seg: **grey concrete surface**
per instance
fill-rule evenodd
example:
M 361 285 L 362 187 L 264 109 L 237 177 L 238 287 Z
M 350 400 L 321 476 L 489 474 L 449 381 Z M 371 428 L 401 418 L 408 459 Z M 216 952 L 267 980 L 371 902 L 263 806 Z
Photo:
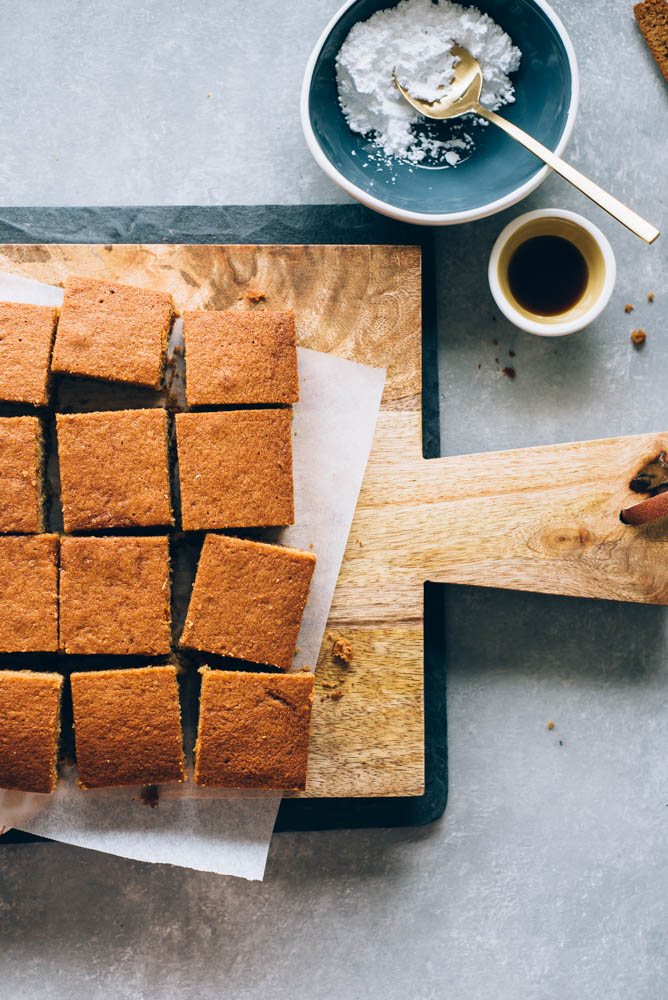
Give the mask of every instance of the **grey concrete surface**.
M 451 800 L 443 820 L 427 829 L 282 835 L 274 839 L 264 885 L 139 864 L 60 846 L 0 847 L 0 995 L 21 998 L 321 998 L 509 1000 L 657 1000 L 668 994 L 668 617 L 666 610 L 453 587 L 447 591 Z M 309 202 L 344 200 L 309 159 L 298 128 L 297 97 L 303 61 L 337 0 L 147 2 L 85 3 L 72 0 L 0 2 L 3 47 L 0 62 L 0 199 L 3 204 Z M 668 428 L 665 362 L 668 337 L 667 252 L 663 241 L 647 250 L 554 177 L 523 205 L 483 223 L 439 232 L 440 365 L 443 447 L 449 453 Z M 569 156 L 660 225 L 667 226 L 668 91 L 636 34 L 627 0 L 558 0 L 557 7 L 573 37 L 582 73 L 583 101 Z M 619 266 L 617 291 L 607 312 L 590 330 L 561 342 L 541 341 L 513 330 L 495 311 L 484 279 L 489 248 L 505 220 L 525 209 L 548 204 L 578 209 L 601 225 L 613 243 Z M 631 349 L 628 332 L 639 324 L 649 333 L 644 352 Z M 513 349 L 514 382 L 496 373 Z

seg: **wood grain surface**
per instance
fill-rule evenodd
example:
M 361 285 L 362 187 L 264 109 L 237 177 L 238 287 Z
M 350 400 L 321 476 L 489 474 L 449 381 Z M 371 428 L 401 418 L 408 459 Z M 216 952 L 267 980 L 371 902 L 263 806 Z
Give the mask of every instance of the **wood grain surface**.
M 171 291 L 178 308 L 251 308 L 245 294 L 248 288 L 265 292 L 267 308 L 294 308 L 300 345 L 386 368 L 387 381 L 372 450 L 335 594 L 317 671 L 307 796 L 419 795 L 423 789 L 423 586 L 429 580 L 668 605 L 668 519 L 637 529 L 620 524 L 619 510 L 639 498 L 628 489 L 629 480 L 649 459 L 668 446 L 668 433 L 424 461 L 420 433 L 420 249 L 408 247 L 330 246 L 164 246 L 17 245 L 0 247 L 0 268 L 54 284 L 74 272 Z M 349 667 L 332 656 L 332 636 L 349 638 L 355 655 Z

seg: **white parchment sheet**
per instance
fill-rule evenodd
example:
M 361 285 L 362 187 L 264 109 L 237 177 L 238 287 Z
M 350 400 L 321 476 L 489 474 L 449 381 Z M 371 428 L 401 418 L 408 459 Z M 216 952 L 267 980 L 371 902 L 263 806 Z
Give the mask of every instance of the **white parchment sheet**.
M 57 791 L 50 796 L 0 791 L 0 829 L 12 827 L 68 843 L 143 861 L 167 863 L 251 879 L 262 879 L 270 840 L 281 796 L 276 793 L 198 790 L 191 783 L 161 787 L 158 807 L 149 809 L 141 800 L 137 789 L 79 790 L 74 767 L 64 767 Z M 294 669 L 315 668 L 331 602 L 371 446 L 386 372 L 302 348 L 298 349 L 300 399 L 293 412 L 293 455 L 296 525 L 275 531 L 273 538 L 286 545 L 316 552 L 317 563 L 299 637 Z M 0 274 L 0 300 L 60 305 L 63 289 L 6 274 Z M 182 340 L 182 324 L 177 320 L 170 342 L 170 353 Z M 119 402 L 110 403 L 107 386 L 98 408 L 117 408 Z M 122 389 L 123 406 L 134 405 Z M 179 375 L 173 389 L 181 397 Z

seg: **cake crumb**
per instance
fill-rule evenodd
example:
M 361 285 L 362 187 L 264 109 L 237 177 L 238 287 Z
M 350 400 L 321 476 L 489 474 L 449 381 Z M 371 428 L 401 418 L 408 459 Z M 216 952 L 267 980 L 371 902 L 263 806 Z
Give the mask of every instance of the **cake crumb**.
M 326 697 L 330 699 L 335 701 L 339 701 L 343 696 L 343 692 L 339 690 L 330 692 Z
M 653 292 L 649 292 L 647 298 L 648 302 L 652 303 L 653 301 L 654 303 L 655 296 Z
M 159 788 L 155 785 L 148 785 L 143 787 L 140 794 L 140 798 L 143 804 L 152 808 L 155 808 L 159 802 Z
M 501 374 L 502 374 L 511 379 L 515 379 L 516 375 L 516 371 L 514 367 L 510 366 L 506 366 L 501 370 Z
M 246 292 L 246 299 L 251 302 L 258 302 L 266 300 L 266 293 L 253 289 L 249 288 Z
M 360 539 L 356 539 L 356 543 L 360 548 L 363 547 L 363 543 Z
M 634 307 L 632 303 L 626 303 L 624 307 L 624 310 L 626 314 L 628 314 L 633 311 Z
M 643 329 L 640 328 L 631 332 L 631 339 L 633 343 L 636 347 L 642 347 L 647 339 L 647 335 Z
M 350 664 L 354 657 L 354 653 L 352 645 L 349 640 L 343 637 L 335 637 L 333 641 L 332 652 L 335 658 L 346 664 Z
M 547 729 L 549 730 L 553 730 L 554 728 L 554 722 L 551 720 L 550 720 L 547 725 Z

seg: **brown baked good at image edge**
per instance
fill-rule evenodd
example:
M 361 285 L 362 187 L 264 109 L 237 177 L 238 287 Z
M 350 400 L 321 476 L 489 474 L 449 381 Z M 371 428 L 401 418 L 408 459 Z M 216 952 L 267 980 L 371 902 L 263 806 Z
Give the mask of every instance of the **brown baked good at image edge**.
M 646 42 L 667 83 L 668 81 L 668 2 L 664 0 L 645 0 L 634 5 L 633 9 L 635 18 Z
M 58 311 L 55 306 L 41 306 L 24 303 L 0 302 L 0 401 L 25 404 L 34 407 L 42 407 L 48 405 L 51 377 L 50 364 Z
M 46 495 L 45 490 L 45 455 L 43 425 L 37 416 L 0 417 L 0 534 L 28 534 L 44 532 L 46 527 L 45 518 Z
M 50 793 L 55 789 L 58 778 L 57 768 L 59 747 L 61 699 L 64 678 L 61 674 L 23 670 L 1 669 L 0 674 L 0 788 L 27 792 Z
M 56 652 L 58 648 L 58 561 L 60 540 L 57 534 L 0 535 L 0 639 L 0 653 L 41 652 Z

